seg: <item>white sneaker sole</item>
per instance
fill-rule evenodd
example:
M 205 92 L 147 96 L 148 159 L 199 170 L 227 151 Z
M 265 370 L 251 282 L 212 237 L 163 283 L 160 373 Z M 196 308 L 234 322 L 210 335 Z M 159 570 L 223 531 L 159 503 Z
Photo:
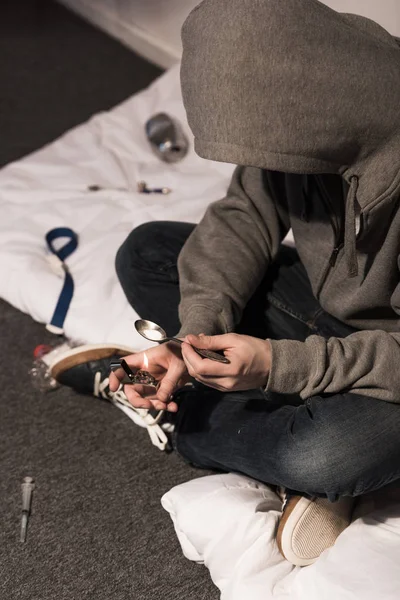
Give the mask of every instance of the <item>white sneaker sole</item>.
M 332 503 L 323 498 L 311 499 L 302 496 L 286 516 L 284 512 L 282 523 L 278 529 L 277 543 L 284 557 L 295 566 L 307 566 L 315 562 L 324 550 L 334 545 L 337 538 L 344 529 L 350 524 L 352 508 L 354 503 L 353 498 L 342 498 L 336 503 Z
M 116 344 L 115 345 L 110 343 L 106 344 L 101 344 L 83 345 L 68 350 L 59 355 L 56 355 L 54 359 L 49 366 L 51 377 L 57 380 L 58 375 L 71 368 L 90 361 L 94 361 L 108 358 L 114 355 L 122 356 L 121 357 L 138 352 L 137 350 Z

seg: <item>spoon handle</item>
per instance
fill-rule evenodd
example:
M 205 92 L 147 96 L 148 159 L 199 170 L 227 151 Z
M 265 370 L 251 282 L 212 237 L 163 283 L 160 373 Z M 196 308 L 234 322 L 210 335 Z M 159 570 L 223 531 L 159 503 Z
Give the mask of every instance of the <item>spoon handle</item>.
M 172 337 L 168 337 L 163 340 L 164 341 L 174 341 L 180 344 L 180 346 L 183 342 L 184 341 L 178 338 Z
M 192 347 L 201 357 L 205 358 L 226 364 L 230 364 L 230 361 L 223 355 L 213 351 L 202 349 L 192 346 Z M 182 340 L 174 337 L 169 337 L 171 338 L 166 338 L 170 341 L 174 341 L 182 345 Z

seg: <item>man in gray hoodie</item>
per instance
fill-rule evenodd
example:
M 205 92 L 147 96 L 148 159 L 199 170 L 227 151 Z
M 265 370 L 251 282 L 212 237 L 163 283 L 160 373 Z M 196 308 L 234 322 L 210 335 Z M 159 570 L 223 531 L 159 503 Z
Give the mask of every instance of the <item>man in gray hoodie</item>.
M 227 196 L 209 207 L 199 226 L 182 223 L 151 223 L 134 230 L 117 255 L 117 271 L 127 297 L 141 317 L 159 322 L 169 333 L 185 339 L 181 350 L 171 343 L 147 350 L 148 370 L 161 382 L 157 395 L 142 386 L 126 386 L 125 391 L 133 405 L 176 411 L 175 448 L 188 460 L 201 467 L 236 471 L 285 489 L 285 503 L 277 537 L 281 552 L 296 565 L 311 564 L 350 521 L 354 498 L 397 480 L 400 475 L 400 295 L 399 272 L 400 240 L 400 46 L 390 34 L 369 19 L 338 13 L 314 0 L 206 0 L 191 13 L 183 28 L 182 92 L 198 155 L 237 164 Z M 191 345 L 223 352 L 230 364 L 200 358 Z M 144 367 L 144 352 L 126 358 L 133 367 Z M 281 245 L 288 229 L 293 231 L 296 250 Z M 119 381 L 112 377 L 111 388 L 116 389 Z M 181 387 L 190 376 L 193 386 Z

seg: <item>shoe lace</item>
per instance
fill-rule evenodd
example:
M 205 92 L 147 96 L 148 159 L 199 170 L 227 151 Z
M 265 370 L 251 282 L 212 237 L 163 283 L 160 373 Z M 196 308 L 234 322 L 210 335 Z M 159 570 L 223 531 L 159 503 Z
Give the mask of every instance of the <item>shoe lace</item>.
M 277 489 L 277 493 L 280 498 L 282 502 L 282 511 L 283 513 L 290 499 L 294 496 L 299 495 L 299 493 L 294 492 L 291 490 L 280 485 Z
M 276 493 L 282 502 L 283 507 L 287 502 L 287 489 L 283 486 L 277 486 L 276 491 Z
M 122 410 L 128 417 L 138 425 L 146 428 L 153 444 L 161 450 L 165 450 L 168 444 L 168 438 L 166 434 L 159 424 L 164 411 L 159 411 L 156 417 L 152 416 L 147 409 L 133 407 L 121 388 L 114 392 L 109 389 L 109 377 L 103 379 L 100 371 L 95 373 L 93 394 L 97 397 L 109 400 L 118 408 Z

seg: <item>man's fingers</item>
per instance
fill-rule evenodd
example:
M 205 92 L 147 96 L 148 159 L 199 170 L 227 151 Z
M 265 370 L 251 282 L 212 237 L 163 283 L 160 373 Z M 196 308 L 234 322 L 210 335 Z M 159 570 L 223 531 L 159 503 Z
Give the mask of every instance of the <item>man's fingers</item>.
M 174 413 L 178 411 L 178 405 L 174 402 L 170 402 L 166 407 L 169 412 L 173 412 Z
M 171 364 L 165 376 L 162 378 L 160 386 L 157 392 L 157 398 L 162 402 L 168 403 L 170 397 L 179 385 L 179 383 L 183 376 L 186 371 L 186 365 L 180 360 L 172 363 Z
M 113 392 L 117 391 L 120 385 L 120 381 L 121 381 L 114 372 L 111 372 L 109 378 L 109 386 L 111 391 Z M 122 376 L 121 374 L 121 378 L 122 380 Z
M 196 374 L 208 377 L 225 377 L 230 375 L 232 370 L 232 364 L 227 364 L 203 358 L 193 349 L 191 345 L 184 342 L 182 345 L 182 356 L 187 364 L 190 375 L 195 376 Z
M 139 408 L 146 408 L 148 409 L 152 407 L 152 404 L 149 398 L 144 398 L 139 392 L 141 386 L 125 385 L 124 390 L 126 396 L 128 400 L 134 407 Z
M 167 408 L 167 404 L 158 400 L 159 399 L 152 399 L 151 401 L 152 405 L 155 409 L 160 411 L 162 410 L 166 410 Z
M 166 403 L 169 399 L 172 394 L 178 386 L 178 382 L 179 380 L 173 377 L 166 375 L 162 380 L 161 384 L 157 392 L 157 398 L 162 402 Z
M 145 392 L 143 392 L 139 389 L 143 386 L 136 386 L 128 385 L 125 388 L 125 393 L 130 403 L 136 408 L 141 408 L 150 409 L 154 408 L 157 410 L 164 410 L 169 409 L 166 402 L 162 402 L 153 394 L 150 396 L 146 396 Z
M 226 350 L 234 345 L 236 334 L 226 334 L 210 336 L 201 334 L 202 335 L 196 335 L 190 334 L 186 336 L 185 341 L 190 344 L 197 347 L 202 349 L 219 350 Z

